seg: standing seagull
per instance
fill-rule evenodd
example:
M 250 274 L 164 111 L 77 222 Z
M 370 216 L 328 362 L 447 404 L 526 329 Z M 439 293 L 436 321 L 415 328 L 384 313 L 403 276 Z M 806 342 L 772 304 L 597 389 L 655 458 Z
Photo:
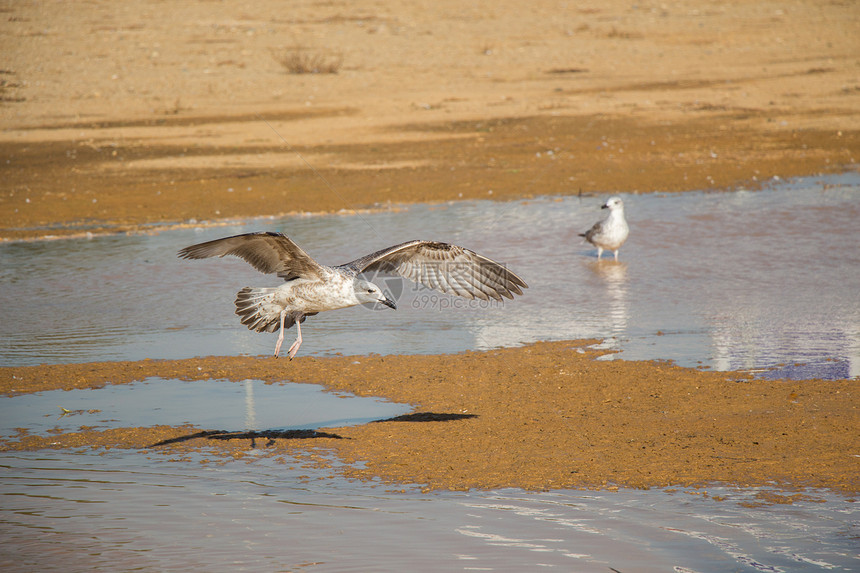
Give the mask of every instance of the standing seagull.
M 274 353 L 277 358 L 284 336 L 284 330 L 296 324 L 298 337 L 287 352 L 292 360 L 302 343 L 301 324 L 306 318 L 324 311 L 348 307 L 364 303 L 381 303 L 396 310 L 396 303 L 384 295 L 379 287 L 372 283 L 358 278 L 359 273 L 375 271 L 394 273 L 444 293 L 454 294 L 468 299 L 501 300 L 503 296 L 513 300 L 513 294 L 520 294 L 527 285 L 521 278 L 501 265 L 472 251 L 459 246 L 438 242 L 414 240 L 384 249 L 339 266 L 331 267 L 319 264 L 284 234 L 272 232 L 259 232 L 233 236 L 190 246 L 179 251 L 178 256 L 187 260 L 232 255 L 242 258 L 260 272 L 277 275 L 287 282 L 276 288 L 242 288 L 235 299 L 236 313 L 247 327 L 258 332 L 273 332 L 279 328 L 279 334 Z
M 615 261 L 618 261 L 618 251 L 628 237 L 629 229 L 624 216 L 624 208 L 622 199 L 618 196 L 609 198 L 602 208 L 611 210 L 609 215 L 603 220 L 593 225 L 588 231 L 579 235 L 598 248 L 598 261 L 604 249 L 610 250 L 614 252 Z

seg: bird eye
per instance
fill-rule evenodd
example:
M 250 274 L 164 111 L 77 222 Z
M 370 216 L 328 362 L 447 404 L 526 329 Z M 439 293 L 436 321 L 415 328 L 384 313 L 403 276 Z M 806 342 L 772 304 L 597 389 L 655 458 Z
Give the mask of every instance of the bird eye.
M 371 288 L 370 288 L 366 291 L 369 293 L 373 293 L 375 291 Z

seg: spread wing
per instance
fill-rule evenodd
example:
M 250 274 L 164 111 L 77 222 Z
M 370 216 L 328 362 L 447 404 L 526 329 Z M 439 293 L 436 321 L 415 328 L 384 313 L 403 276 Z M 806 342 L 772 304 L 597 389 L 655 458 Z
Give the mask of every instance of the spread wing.
M 455 294 L 469 299 L 502 300 L 502 296 L 512 299 L 514 294 L 522 294 L 522 288 L 527 288 L 526 282 L 501 264 L 460 246 L 438 242 L 415 240 L 384 249 L 343 265 L 337 268 L 355 274 L 371 271 L 394 273 L 444 293 Z
M 324 268 L 285 235 L 273 232 L 257 232 L 228 237 L 190 246 L 179 251 L 178 256 L 185 259 L 199 259 L 218 256 L 234 255 L 243 259 L 260 272 L 268 274 L 274 273 L 288 281 L 297 278 L 321 278 Z

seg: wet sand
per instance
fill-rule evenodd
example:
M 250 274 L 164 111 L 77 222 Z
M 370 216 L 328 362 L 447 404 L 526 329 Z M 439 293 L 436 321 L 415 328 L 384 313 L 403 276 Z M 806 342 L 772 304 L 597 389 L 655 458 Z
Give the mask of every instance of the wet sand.
M 860 469 L 856 380 L 756 381 L 740 374 L 709 372 L 677 367 L 665 362 L 599 361 L 583 342 L 544 343 L 518 348 L 440 356 L 366 356 L 325 358 L 299 357 L 292 361 L 252 357 L 212 357 L 186 360 L 101 363 L 0 369 L 0 388 L 7 395 L 41 390 L 99 387 L 109 383 L 125 383 L 153 376 L 191 380 L 216 378 L 319 383 L 330 389 L 414 404 L 414 413 L 389 421 L 303 433 L 249 435 L 236 428 L 154 427 L 56 433 L 46 436 L 21 435 L 0 443 L 2 450 L 53 448 L 139 448 L 180 457 L 190 451 L 212 452 L 216 459 L 300 454 L 311 463 L 330 466 L 330 452 L 347 465 L 335 464 L 332 469 L 351 477 L 451 489 L 518 487 L 527 489 L 691 486 L 713 484 L 797 488 L 822 487 L 853 495 L 860 491 Z M 235 435 L 215 437 L 200 432 L 218 430 Z
M 0 25 L 4 57 L 0 78 L 0 179 L 0 238 L 21 240 L 105 232 L 140 232 L 162 225 L 194 225 L 234 218 L 386 207 L 400 203 L 478 198 L 507 199 L 552 194 L 669 191 L 754 187 L 777 177 L 845 171 L 860 158 L 860 84 L 856 32 L 860 15 L 851 3 L 710 3 L 697 0 L 649 5 L 613 1 L 569 7 L 547 3 L 524 13 L 519 3 L 504 2 L 482 7 L 442 1 L 419 10 L 404 2 L 390 0 L 368 7 L 300 2 L 281 15 L 280 3 L 264 1 L 249 7 L 201 4 L 172 6 L 170 14 L 151 4 L 19 4 L 3 7 Z M 570 342 L 451 356 L 403 356 L 283 360 L 231 357 L 0 369 L 4 393 L 127 382 L 150 376 L 304 381 L 415 404 L 431 421 L 390 422 L 331 430 L 342 438 L 255 440 L 254 445 L 273 455 L 298 451 L 321 464 L 330 451 L 349 463 L 347 475 L 443 488 L 645 487 L 712 483 L 824 487 L 855 494 L 859 483 L 856 381 L 736 381 L 739 375 L 682 369 L 662 363 L 601 362 L 571 349 L 582 343 Z M 30 436 L 4 442 L 2 448 L 146 447 L 159 441 L 191 435 L 201 429 L 180 427 Z M 250 451 L 251 439 L 211 440 L 196 438 L 158 447 L 172 455 L 203 447 L 238 458 Z M 336 74 L 290 74 L 282 60 L 295 52 L 340 61 Z

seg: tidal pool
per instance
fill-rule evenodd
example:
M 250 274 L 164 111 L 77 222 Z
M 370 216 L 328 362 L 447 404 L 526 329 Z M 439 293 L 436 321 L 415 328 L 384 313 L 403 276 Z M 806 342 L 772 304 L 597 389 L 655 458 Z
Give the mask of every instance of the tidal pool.
M 3 416 L 0 422 L 0 436 L 12 436 L 20 427 L 34 434 L 44 434 L 48 431 L 74 431 L 83 426 L 97 431 L 111 428 L 190 424 L 203 429 L 229 431 L 291 430 L 355 425 L 405 414 L 411 410 L 410 406 L 373 398 L 359 397 L 347 393 L 327 392 L 319 385 L 290 383 L 268 384 L 259 380 L 246 380 L 236 383 L 225 380 L 204 380 L 191 382 L 150 378 L 141 382 L 67 391 L 57 390 L 0 398 Z

